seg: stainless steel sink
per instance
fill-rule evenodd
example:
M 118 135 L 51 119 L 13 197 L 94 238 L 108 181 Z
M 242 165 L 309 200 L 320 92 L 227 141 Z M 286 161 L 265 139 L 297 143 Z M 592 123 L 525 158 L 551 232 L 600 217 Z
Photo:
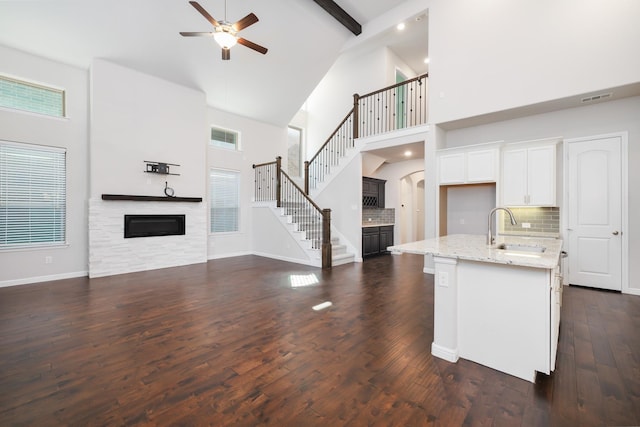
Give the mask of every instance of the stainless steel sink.
M 495 246 L 496 249 L 514 252 L 522 252 L 539 253 L 543 253 L 546 249 L 545 247 L 528 245 L 503 243 Z

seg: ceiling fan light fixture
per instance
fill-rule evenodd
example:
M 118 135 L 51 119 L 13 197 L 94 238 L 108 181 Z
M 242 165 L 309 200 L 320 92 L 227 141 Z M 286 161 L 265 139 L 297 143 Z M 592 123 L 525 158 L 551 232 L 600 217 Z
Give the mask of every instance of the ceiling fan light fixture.
M 224 49 L 228 49 L 232 47 L 237 44 L 237 39 L 235 35 L 228 31 L 223 29 L 223 30 L 214 32 L 214 39 L 220 47 Z

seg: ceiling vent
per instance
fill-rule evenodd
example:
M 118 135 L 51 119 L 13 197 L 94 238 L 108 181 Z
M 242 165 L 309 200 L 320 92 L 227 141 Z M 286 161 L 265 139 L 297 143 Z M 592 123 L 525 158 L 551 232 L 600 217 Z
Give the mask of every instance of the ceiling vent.
M 597 101 L 606 100 L 612 97 L 612 93 L 601 93 L 603 94 L 599 94 L 587 97 L 582 98 L 580 102 L 585 103 Z

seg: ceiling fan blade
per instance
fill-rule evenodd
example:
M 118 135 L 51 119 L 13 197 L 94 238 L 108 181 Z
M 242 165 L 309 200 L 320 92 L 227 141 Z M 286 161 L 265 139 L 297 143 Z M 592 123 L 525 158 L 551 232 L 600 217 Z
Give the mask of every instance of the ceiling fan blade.
M 251 13 L 249 14 L 232 25 L 232 27 L 235 31 L 239 31 L 255 23 L 259 20 L 257 16 L 255 14 Z
M 260 53 L 265 54 L 267 53 L 268 49 L 264 47 L 250 41 L 241 37 L 237 39 L 238 43 L 243 45 Z
M 205 36 L 212 37 L 213 37 L 214 33 L 215 32 L 180 32 L 181 35 L 185 37 Z
M 214 19 L 200 4 L 195 1 L 190 1 L 189 3 L 197 10 L 215 27 L 216 27 L 220 26 L 219 22 Z
M 230 60 L 230 49 L 228 48 L 222 48 L 222 60 Z

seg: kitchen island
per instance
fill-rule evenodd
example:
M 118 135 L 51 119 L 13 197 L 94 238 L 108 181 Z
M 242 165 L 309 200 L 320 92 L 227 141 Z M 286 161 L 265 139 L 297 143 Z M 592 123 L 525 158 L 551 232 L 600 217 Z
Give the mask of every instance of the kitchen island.
M 560 317 L 560 289 L 559 264 L 562 242 L 558 239 L 499 236 L 493 245 L 488 246 L 484 235 L 452 235 L 388 247 L 392 253 L 432 254 L 435 266 L 434 291 L 434 339 L 431 350 L 433 355 L 455 363 L 459 357 L 479 363 L 529 381 L 535 382 L 536 371 L 548 374 L 554 370 Z

